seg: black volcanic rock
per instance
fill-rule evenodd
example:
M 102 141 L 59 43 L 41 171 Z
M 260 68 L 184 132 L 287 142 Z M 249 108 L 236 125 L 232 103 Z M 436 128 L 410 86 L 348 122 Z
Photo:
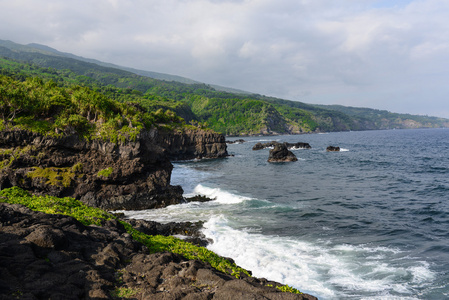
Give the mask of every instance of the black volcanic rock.
M 117 299 L 117 291 L 121 289 L 134 292 L 132 299 L 304 299 L 317 299 L 307 294 L 294 294 L 281 292 L 275 288 L 279 283 L 250 277 L 239 279 L 213 269 L 209 264 L 195 260 L 189 260 L 180 255 L 166 252 L 150 254 L 145 246 L 133 240 L 120 223 L 114 220 L 108 221 L 102 226 L 85 226 L 72 217 L 35 212 L 23 206 L 0 203 L 0 299 Z
M 243 139 L 239 139 L 232 141 L 228 141 L 227 139 L 226 143 L 229 144 L 241 144 L 247 142 Z
M 340 147 L 332 146 L 328 146 L 326 149 L 327 152 L 336 152 L 340 151 Z
M 266 148 L 273 147 L 277 144 L 279 144 L 278 142 L 274 141 L 270 142 L 264 143 L 259 142 L 254 145 L 252 149 L 253 150 L 261 150 Z
M 269 155 L 268 162 L 291 162 L 298 161 L 296 157 L 292 152 L 288 150 L 286 145 L 284 144 L 276 143 L 273 149 L 270 150 Z
M 107 210 L 156 208 L 185 202 L 182 187 L 169 185 L 173 167 L 169 159 L 216 158 L 227 156 L 225 139 L 223 135 L 203 130 L 192 130 L 184 132 L 169 132 L 154 129 L 140 133 L 136 140 L 117 144 L 100 140 L 87 141 L 80 139 L 76 134 L 58 138 L 44 136 L 23 130 L 0 130 L 0 162 L 9 162 L 0 169 L 0 188 L 18 186 L 37 194 L 46 194 L 61 197 L 69 196 L 78 199 L 91 206 L 99 207 Z
M 309 143 L 299 142 L 295 143 L 285 143 L 288 149 L 310 149 L 312 148 Z

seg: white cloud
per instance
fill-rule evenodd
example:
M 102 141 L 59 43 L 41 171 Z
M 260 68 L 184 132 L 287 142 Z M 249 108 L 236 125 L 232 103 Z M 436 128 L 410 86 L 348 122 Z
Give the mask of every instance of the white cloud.
M 396 1 L 374 0 L 285 0 L 281 1 L 267 0 L 167 0 L 163 1 L 127 0 L 66 1 L 54 0 L 24 0 L 8 1 L 0 0 L 0 39 L 8 39 L 21 43 L 38 42 L 67 52 L 143 69 L 180 75 L 205 82 L 224 85 L 288 99 L 327 104 L 340 103 L 347 105 L 381 108 L 401 112 L 424 113 L 426 108 L 446 106 L 447 92 L 446 84 L 449 74 L 444 61 L 448 61 L 449 11 L 449 0 L 406 0 Z M 432 109 L 442 116 L 444 110 Z

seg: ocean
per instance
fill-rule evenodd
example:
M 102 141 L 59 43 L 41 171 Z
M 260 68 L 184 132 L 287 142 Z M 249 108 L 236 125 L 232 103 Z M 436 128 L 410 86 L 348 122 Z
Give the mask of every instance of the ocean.
M 172 176 L 172 184 L 182 186 L 187 196 L 200 194 L 216 199 L 206 203 L 192 203 L 170 206 L 162 209 L 126 212 L 128 216 L 164 222 L 205 220 L 204 234 L 214 242 L 207 247 L 223 256 L 233 258 L 238 265 L 252 271 L 253 275 L 284 283 L 323 299 L 449 299 L 449 129 L 416 129 L 354 132 L 247 138 L 245 143 L 228 145 L 228 152 L 234 156 L 223 159 L 176 162 Z M 253 151 L 254 143 L 272 141 L 285 142 L 307 142 L 313 148 L 293 150 L 299 161 L 287 163 L 267 163 L 269 149 Z M 340 146 L 341 152 L 325 152 L 328 145 Z

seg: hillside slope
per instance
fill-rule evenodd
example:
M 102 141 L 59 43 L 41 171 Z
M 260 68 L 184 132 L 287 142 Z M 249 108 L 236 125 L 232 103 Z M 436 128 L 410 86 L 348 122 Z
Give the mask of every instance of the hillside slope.
M 449 120 L 441 118 L 392 113 L 384 111 L 338 106 L 321 106 L 252 94 L 234 93 L 217 90 L 209 85 L 194 82 L 189 84 L 173 81 L 160 80 L 148 77 L 151 73 L 140 72 L 148 76 L 141 76 L 125 70 L 116 68 L 112 65 L 61 52 L 41 45 L 26 46 L 4 41 L 0 45 L 0 56 L 5 57 L 0 65 L 0 71 L 4 74 L 15 74 L 16 78 L 23 76 L 38 76 L 52 79 L 59 84 L 75 83 L 88 86 L 120 102 L 129 101 L 136 102 L 149 111 L 161 108 L 165 110 L 170 109 L 183 118 L 187 122 L 199 127 L 207 126 L 228 135 L 245 135 L 264 134 L 264 135 L 357 130 L 367 130 L 401 128 L 424 128 L 449 127 Z

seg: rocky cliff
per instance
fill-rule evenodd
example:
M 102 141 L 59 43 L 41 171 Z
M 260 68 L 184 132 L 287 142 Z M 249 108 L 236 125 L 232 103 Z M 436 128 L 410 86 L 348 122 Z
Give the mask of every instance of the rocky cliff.
M 80 200 L 89 205 L 109 210 L 126 209 L 144 209 L 161 207 L 184 202 L 181 186 L 170 186 L 172 166 L 169 159 L 214 158 L 227 156 L 225 137 L 212 132 L 198 130 L 179 133 L 162 131 L 155 129 L 141 132 L 135 141 L 116 144 L 99 140 L 87 141 L 81 139 L 75 134 L 59 138 L 48 137 L 22 130 L 13 129 L 0 131 L 0 188 L 18 186 L 37 194 L 46 194 L 62 197 L 69 196 Z
M 173 299 L 317 299 L 307 294 L 282 293 L 275 286 L 283 286 L 275 282 L 249 277 L 238 279 L 213 269 L 210 264 L 196 260 L 189 260 L 179 254 L 167 253 L 150 253 L 146 247 L 132 239 L 123 226 L 115 220 L 109 220 L 102 226 L 86 226 L 69 216 L 58 215 L 35 212 L 23 206 L 0 203 L 0 299 Z
M 228 156 L 225 138 L 223 135 L 207 130 L 186 130 L 182 132 L 170 131 L 161 131 L 155 138 L 157 144 L 160 145 L 168 156 L 170 160 L 183 160 L 207 158 L 218 158 Z

